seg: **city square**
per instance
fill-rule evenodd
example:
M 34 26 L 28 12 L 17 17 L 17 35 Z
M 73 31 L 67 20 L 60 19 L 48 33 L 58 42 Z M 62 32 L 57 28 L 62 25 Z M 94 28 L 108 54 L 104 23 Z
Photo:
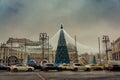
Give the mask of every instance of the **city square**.
M 25 0 L 0 0 L 0 80 L 119 80 L 120 76 L 120 30 L 120 26 L 119 28 L 120 22 L 120 0 L 74 0 Z

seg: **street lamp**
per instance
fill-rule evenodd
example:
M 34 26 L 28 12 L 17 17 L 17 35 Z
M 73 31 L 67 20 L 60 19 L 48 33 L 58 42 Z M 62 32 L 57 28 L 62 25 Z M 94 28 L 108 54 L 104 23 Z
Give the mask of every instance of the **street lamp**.
M 98 37 L 98 41 L 99 51 L 99 56 L 100 64 L 102 64 L 102 60 L 101 62 L 102 58 L 100 47 L 101 46 L 100 43 L 100 37 Z
M 44 59 L 44 50 L 45 42 L 46 42 L 48 37 L 47 34 L 48 33 L 40 33 L 39 38 L 40 43 L 41 41 L 42 49 L 42 59 Z
M 76 35 L 75 37 L 75 61 L 74 62 L 78 63 L 78 53 L 77 48 L 77 44 Z
M 48 38 L 48 63 L 49 61 L 49 36 L 47 36 Z
M 21 52 L 21 64 L 23 61 L 23 47 L 24 49 L 23 45 L 20 46 Z

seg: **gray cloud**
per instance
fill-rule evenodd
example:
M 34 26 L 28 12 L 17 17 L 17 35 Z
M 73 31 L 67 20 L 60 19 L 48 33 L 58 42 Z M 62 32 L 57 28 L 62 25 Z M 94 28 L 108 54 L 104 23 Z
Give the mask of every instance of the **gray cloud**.
M 120 12 L 120 8 L 119 10 L 120 6 L 120 1 L 118 0 L 88 0 L 90 1 L 86 1 L 84 5 L 80 9 L 76 11 L 75 15 L 75 19 L 77 22 L 87 24 L 85 23 L 89 24 L 93 24 L 94 26 L 95 22 L 97 23 L 100 22 L 104 20 L 105 21 L 110 23 L 108 24 L 117 24 L 115 23 L 119 24 L 120 16 L 119 18 Z M 114 27 L 116 27 L 115 25 Z
M 18 0 L 1 0 L 0 3 L 1 3 L 0 6 L 0 22 L 8 21 L 9 19 L 17 15 L 17 13 L 18 15 L 20 11 L 23 7 L 23 4 Z
M 1 42 L 7 40 L 9 36 L 10 38 L 11 36 L 16 37 L 26 37 L 34 40 L 38 40 L 39 33 L 42 32 L 46 32 L 51 36 L 53 36 L 59 29 L 61 23 L 63 23 L 65 27 L 64 27 L 67 32 L 72 36 L 77 35 L 78 37 L 78 42 L 88 45 L 92 47 L 97 47 L 97 42 L 96 38 L 104 34 L 108 34 L 109 35 L 114 39 L 118 37 L 120 26 L 119 28 L 120 22 L 120 0 L 0 0 L 0 36 L 2 37 L 0 41 Z

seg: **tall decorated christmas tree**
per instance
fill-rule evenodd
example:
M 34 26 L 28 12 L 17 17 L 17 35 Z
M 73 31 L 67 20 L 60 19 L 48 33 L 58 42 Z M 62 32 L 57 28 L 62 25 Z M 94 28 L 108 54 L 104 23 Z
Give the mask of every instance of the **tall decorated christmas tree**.
M 63 26 L 61 24 L 61 28 L 59 38 L 56 52 L 55 59 L 55 64 L 59 65 L 62 64 L 69 64 L 70 62 L 69 58 L 68 51 L 65 38 L 64 33 Z

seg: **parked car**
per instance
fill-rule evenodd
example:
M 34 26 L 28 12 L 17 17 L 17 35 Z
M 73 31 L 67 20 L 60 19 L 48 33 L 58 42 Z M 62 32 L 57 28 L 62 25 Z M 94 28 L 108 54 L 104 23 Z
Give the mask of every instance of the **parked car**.
M 11 65 L 10 70 L 14 72 L 23 71 L 29 71 L 30 72 L 34 70 L 34 67 L 29 66 L 22 64 L 17 64 L 15 65 Z
M 0 70 L 5 70 L 10 71 L 10 67 L 5 65 L 0 65 Z
M 109 72 L 110 71 L 120 71 L 120 65 L 114 64 L 110 65 L 108 67 Z
M 73 63 L 72 65 L 71 63 L 71 70 L 74 71 L 82 70 L 85 71 L 90 71 L 91 70 L 90 66 L 86 65 L 88 66 L 81 64 L 77 63 Z
M 30 66 L 34 67 L 35 71 L 37 69 L 42 70 L 42 66 L 39 64 L 28 64 L 28 66 Z
M 90 66 L 92 70 L 104 70 L 104 66 L 99 64 L 89 64 L 89 66 Z
M 52 63 L 46 63 L 42 66 L 42 70 L 45 71 L 53 70 L 62 71 L 62 69 L 54 64 Z
M 72 67 L 68 64 L 61 64 L 59 67 L 63 70 L 70 70 L 71 68 Z

